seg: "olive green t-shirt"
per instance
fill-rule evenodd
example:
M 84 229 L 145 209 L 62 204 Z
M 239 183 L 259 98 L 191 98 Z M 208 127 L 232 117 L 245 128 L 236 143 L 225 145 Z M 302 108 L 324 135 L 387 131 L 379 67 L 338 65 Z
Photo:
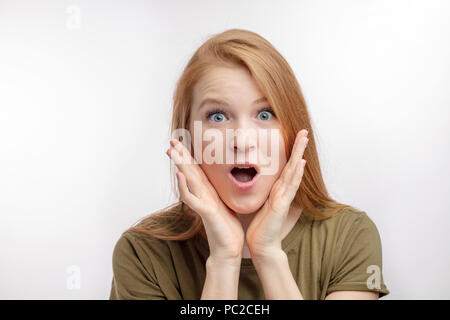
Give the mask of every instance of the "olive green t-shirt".
M 380 298 L 389 293 L 382 277 L 382 251 L 381 240 L 376 226 L 366 213 L 353 208 L 347 208 L 324 220 L 313 220 L 302 213 L 294 226 L 282 241 L 282 249 L 287 255 L 290 269 L 304 299 L 323 299 L 333 291 L 339 290 L 378 291 Z M 206 275 L 205 264 L 209 254 L 209 246 L 207 240 L 199 234 L 191 239 L 181 241 L 163 240 L 132 231 L 124 231 L 118 240 L 114 248 L 112 260 L 113 274 L 110 299 L 143 299 L 196 300 L 200 299 Z M 241 264 L 238 292 L 238 300 L 254 299 L 265 300 L 264 291 L 251 258 L 243 258 Z

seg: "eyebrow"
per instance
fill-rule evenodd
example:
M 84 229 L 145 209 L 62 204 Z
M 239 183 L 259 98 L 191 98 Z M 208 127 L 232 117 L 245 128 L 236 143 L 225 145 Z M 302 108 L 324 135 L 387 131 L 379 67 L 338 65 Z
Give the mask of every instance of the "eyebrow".
M 204 105 L 209 104 L 213 104 L 218 105 L 225 106 L 229 107 L 229 105 L 226 101 L 216 98 L 208 97 L 204 99 L 203 99 L 201 103 L 200 102 L 199 111 Z M 259 104 L 267 101 L 266 97 L 261 97 L 253 102 L 253 104 Z

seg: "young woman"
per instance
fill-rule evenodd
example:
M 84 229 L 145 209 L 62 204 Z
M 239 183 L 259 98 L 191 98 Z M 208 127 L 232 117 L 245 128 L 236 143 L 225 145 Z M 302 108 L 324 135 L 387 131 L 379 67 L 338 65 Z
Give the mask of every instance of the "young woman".
M 364 211 L 337 202 L 329 196 L 323 181 L 310 118 L 300 87 L 288 63 L 268 41 L 253 32 L 233 28 L 208 39 L 195 53 L 188 63 L 176 86 L 171 132 L 185 132 L 180 139 L 171 139 L 167 154 L 176 166 L 177 193 L 180 201 L 148 216 L 124 232 L 116 243 L 113 254 L 113 277 L 110 299 L 376 299 L 389 293 L 383 280 L 381 240 L 376 226 Z M 199 161 L 199 155 L 207 154 L 211 145 L 205 137 L 208 130 L 214 133 L 214 154 L 232 154 L 232 161 Z M 264 174 L 263 150 L 271 149 L 270 161 L 276 164 L 270 173 Z M 258 135 L 245 135 L 252 132 L 280 132 L 276 137 L 265 140 Z

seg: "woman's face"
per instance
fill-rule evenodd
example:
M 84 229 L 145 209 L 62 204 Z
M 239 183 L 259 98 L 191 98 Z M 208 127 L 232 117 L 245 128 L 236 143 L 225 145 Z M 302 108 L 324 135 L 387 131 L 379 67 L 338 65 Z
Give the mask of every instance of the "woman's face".
M 193 89 L 193 101 L 190 117 L 189 130 L 191 137 L 191 150 L 194 151 L 196 147 L 201 148 L 201 160 L 196 150 L 195 157 L 211 183 L 224 203 L 233 211 L 240 214 L 247 214 L 256 212 L 264 203 L 268 197 L 274 183 L 280 175 L 287 161 L 285 153 L 285 147 L 281 132 L 281 127 L 268 102 L 264 100 L 256 84 L 248 71 L 242 67 L 216 67 L 208 71 L 206 75 L 199 80 Z M 245 162 L 255 164 L 259 173 L 255 175 L 256 169 L 233 169 L 237 166 L 245 168 Z M 214 131 L 215 128 L 214 138 L 204 133 Z M 201 127 L 201 135 L 193 129 Z M 278 134 L 271 136 L 271 129 Z

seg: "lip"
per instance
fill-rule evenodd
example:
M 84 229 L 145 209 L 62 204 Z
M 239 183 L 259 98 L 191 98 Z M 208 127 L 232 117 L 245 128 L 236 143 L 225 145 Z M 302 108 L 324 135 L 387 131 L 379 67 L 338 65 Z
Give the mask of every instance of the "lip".
M 251 163 L 247 161 L 245 162 L 243 162 L 229 165 L 228 170 L 230 173 L 232 170 L 232 169 L 239 166 L 240 166 L 244 167 L 242 166 L 253 167 L 256 171 L 258 175 L 260 173 L 260 169 L 258 165 L 254 163 Z M 255 176 L 256 178 L 256 175 Z
M 233 184 L 236 188 L 237 189 L 241 191 L 247 191 L 254 187 L 260 176 L 259 169 L 256 165 L 248 164 L 240 164 L 238 165 L 233 165 L 232 169 L 233 168 L 237 166 L 253 166 L 256 170 L 257 172 L 253 179 L 247 182 L 243 182 L 236 180 L 234 176 L 231 173 L 231 169 L 228 173 L 228 175 Z

